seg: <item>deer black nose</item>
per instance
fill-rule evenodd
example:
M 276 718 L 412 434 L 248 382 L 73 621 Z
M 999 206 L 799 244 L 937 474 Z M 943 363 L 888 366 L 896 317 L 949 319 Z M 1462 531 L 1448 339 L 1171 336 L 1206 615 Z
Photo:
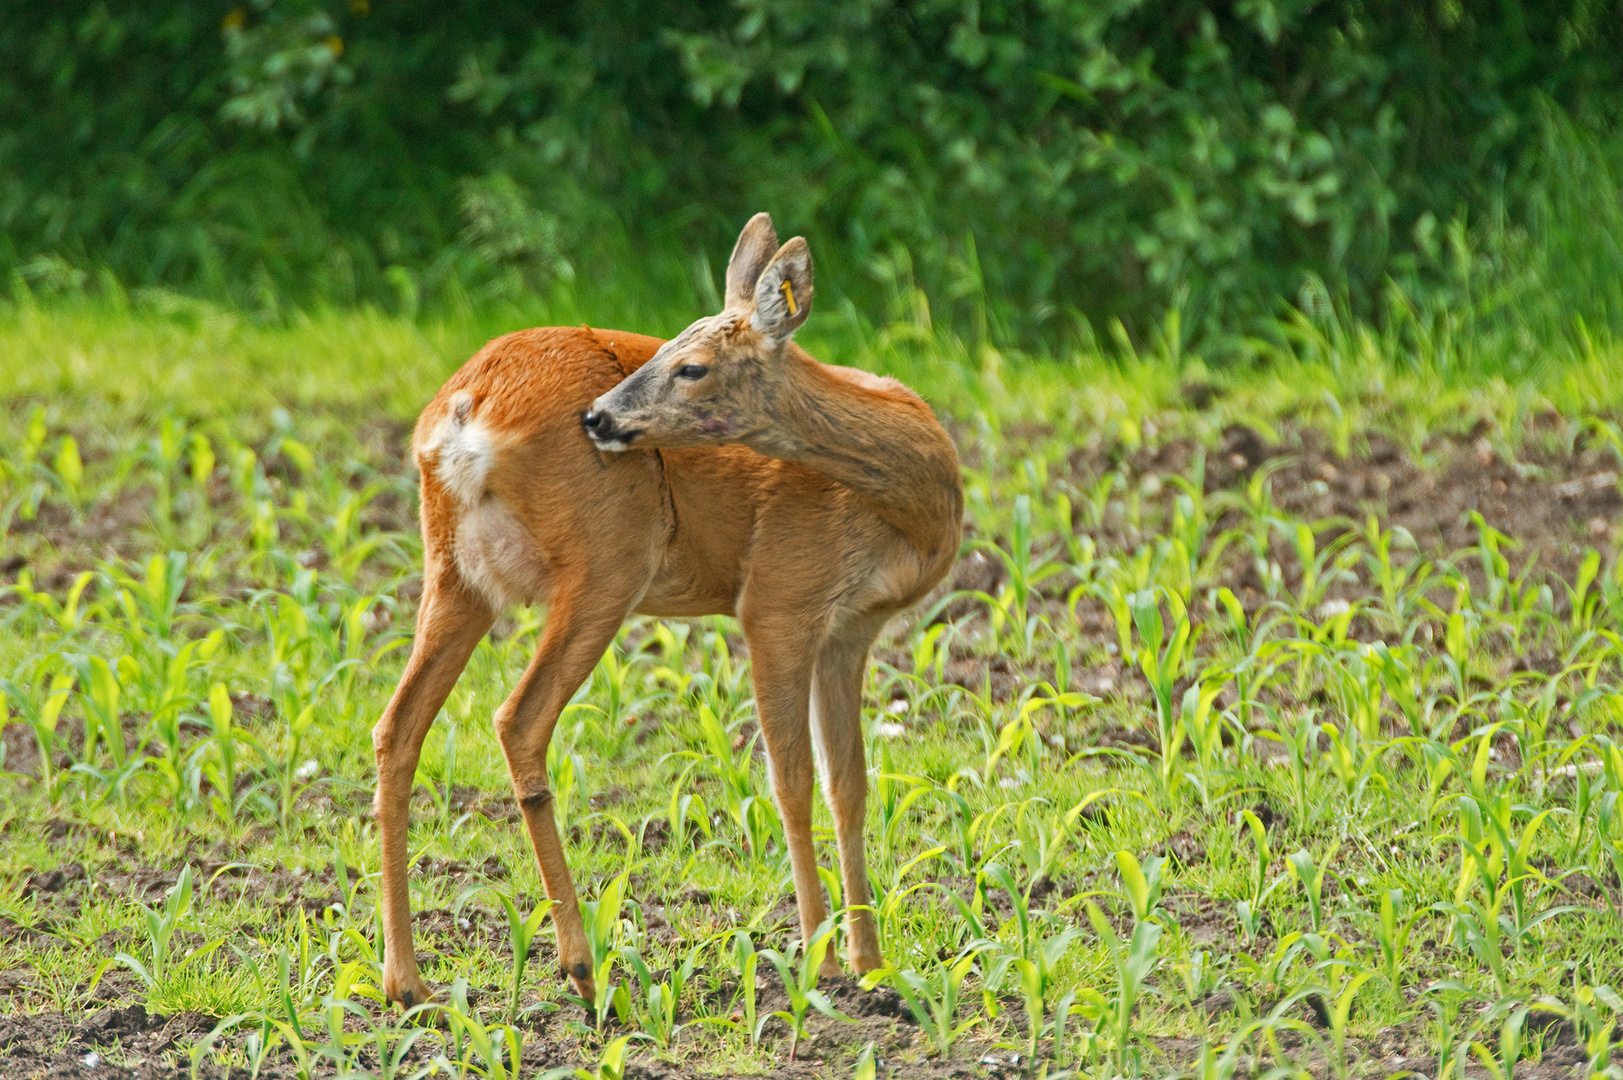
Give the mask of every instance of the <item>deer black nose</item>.
M 596 432 L 608 426 L 607 418 L 601 413 L 593 409 L 587 411 L 582 418 L 582 423 L 586 430 Z

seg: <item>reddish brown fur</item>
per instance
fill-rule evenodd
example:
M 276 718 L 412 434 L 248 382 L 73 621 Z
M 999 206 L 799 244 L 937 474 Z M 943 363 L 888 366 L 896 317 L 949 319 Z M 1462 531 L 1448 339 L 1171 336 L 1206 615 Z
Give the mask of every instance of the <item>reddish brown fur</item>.
M 868 648 L 888 617 L 919 600 L 944 575 L 958 549 L 963 496 L 952 445 L 926 404 L 899 384 L 818 362 L 782 342 L 756 375 L 773 403 L 749 443 L 603 452 L 581 431 L 582 412 L 651 359 L 663 343 L 643 335 L 581 328 L 548 328 L 517 332 L 491 342 L 453 375 L 423 412 L 413 438 L 421 476 L 425 582 L 413 651 L 396 692 L 375 729 L 385 937 L 384 992 L 407 1005 L 427 999 L 412 945 L 406 882 L 407 806 L 423 737 L 503 598 L 545 602 L 549 613 L 537 654 L 496 717 L 497 730 L 554 911 L 562 969 L 590 1000 L 589 953 L 547 790 L 546 747 L 559 714 L 633 611 L 656 616 L 737 615 L 750 645 L 760 715 L 792 861 L 803 931 L 810 935 L 827 913 L 811 845 L 812 711 L 817 715 L 847 897 L 850 958 L 859 971 L 881 966 L 862 849 L 866 783 L 860 725 L 860 695 Z M 472 502 L 441 479 L 442 460 L 460 425 L 489 439 L 492 464 Z

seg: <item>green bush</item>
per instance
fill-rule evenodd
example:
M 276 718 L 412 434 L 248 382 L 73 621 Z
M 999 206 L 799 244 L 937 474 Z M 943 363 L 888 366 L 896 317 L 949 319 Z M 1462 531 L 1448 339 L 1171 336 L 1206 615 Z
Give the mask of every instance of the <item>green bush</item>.
M 721 257 L 742 218 L 758 208 L 817 238 L 821 279 L 856 300 L 917 282 L 943 320 L 998 341 L 1052 338 L 1117 315 L 1137 334 L 1177 306 L 1187 332 L 1242 331 L 1251 317 L 1318 281 L 1368 315 L 1389 279 L 1413 295 L 1457 286 L 1474 258 L 1540 260 L 1576 245 L 1612 275 L 1580 298 L 1589 321 L 1616 322 L 1617 235 L 1591 251 L 1589 207 L 1618 203 L 1605 147 L 1623 106 L 1623 19 L 1599 0 L 1487 5 L 1448 0 L 1238 0 L 1233 4 L 1115 0 L 738 0 L 730 6 L 661 2 L 444 5 L 412 0 L 250 0 L 246 3 L 101 4 L 85 9 L 0 1 L 0 262 L 40 285 L 105 265 L 119 279 L 260 304 L 377 301 L 396 306 L 508 296 L 633 273 L 681 307 L 706 300 L 714 268 L 691 253 Z M 1575 214 L 1551 165 L 1575 156 L 1612 187 L 1584 191 Z

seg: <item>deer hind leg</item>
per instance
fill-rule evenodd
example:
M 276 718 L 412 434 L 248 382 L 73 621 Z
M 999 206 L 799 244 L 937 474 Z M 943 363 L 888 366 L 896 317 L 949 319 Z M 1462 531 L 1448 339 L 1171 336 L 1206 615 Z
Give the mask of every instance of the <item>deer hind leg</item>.
M 560 971 L 571 979 L 577 992 L 589 1003 L 595 999 L 595 985 L 591 954 L 557 826 L 546 764 L 548 746 L 558 718 L 577 688 L 589 677 L 637 598 L 603 586 L 606 582 L 579 575 L 553 594 L 540 646 L 517 686 L 496 714 L 496 730 L 544 882 L 557 935 Z
M 483 599 L 467 589 L 453 568 L 428 565 L 412 651 L 400 682 L 373 731 L 377 776 L 375 807 L 381 846 L 381 899 L 385 944 L 382 981 L 385 997 L 409 1007 L 426 1001 L 430 993 L 419 972 L 413 945 L 407 875 L 409 804 L 423 740 L 480 639 L 492 624 L 495 616 Z
M 845 902 L 847 941 L 851 966 L 858 974 L 884 966 L 879 946 L 865 859 L 865 819 L 867 778 L 861 716 L 861 695 L 872 633 L 833 636 L 818 653 L 812 691 L 812 714 L 824 772 L 825 797 L 834 819 Z
M 803 940 L 808 946 L 827 917 L 827 906 L 818 872 L 811 823 L 815 767 L 809 708 L 814 652 L 804 641 L 808 631 L 804 620 L 791 621 L 777 614 L 770 618 L 754 617 L 746 610 L 743 621 L 749 644 L 761 731 L 767 746 L 772 791 L 781 815 L 790 859 Z M 839 960 L 831 952 L 823 958 L 822 975 L 839 975 Z M 785 605 L 780 611 L 792 611 L 795 605 Z

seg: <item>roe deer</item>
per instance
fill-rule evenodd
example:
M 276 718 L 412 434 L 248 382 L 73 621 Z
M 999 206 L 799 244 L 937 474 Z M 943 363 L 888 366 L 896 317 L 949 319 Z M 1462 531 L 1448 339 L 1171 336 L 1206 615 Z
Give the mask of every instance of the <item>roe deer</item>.
M 759 213 L 743 229 L 727 269 L 724 310 L 695 322 L 669 342 L 617 331 L 553 328 L 520 331 L 490 342 L 449 379 L 418 419 L 412 443 L 421 481 L 424 578 L 415 641 L 402 678 L 374 731 L 385 953 L 382 990 L 408 1007 L 429 999 L 413 950 L 406 866 L 409 801 L 423 738 L 479 641 L 506 604 L 531 601 L 549 606 L 537 653 L 495 716 L 496 731 L 552 907 L 561 970 L 589 1002 L 595 996 L 588 943 L 555 821 L 545 761 L 555 722 L 629 616 L 737 615 L 749 646 L 760 723 L 789 852 L 802 930 L 808 939 L 827 915 L 810 829 L 815 756 L 835 823 L 851 964 L 859 973 L 882 965 L 864 856 L 866 773 L 861 727 L 861 693 L 869 648 L 886 620 L 923 597 L 946 573 L 960 548 L 963 488 L 954 445 L 925 402 L 892 379 L 819 363 L 790 341 L 813 305 L 812 260 L 803 238 L 779 246 L 769 216 Z

